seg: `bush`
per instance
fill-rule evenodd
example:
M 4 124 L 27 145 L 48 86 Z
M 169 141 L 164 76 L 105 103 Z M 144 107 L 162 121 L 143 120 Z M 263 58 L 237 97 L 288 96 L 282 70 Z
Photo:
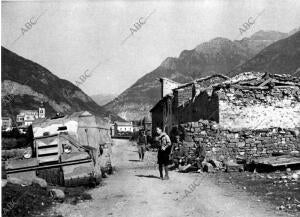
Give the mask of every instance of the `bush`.
M 2 132 L 2 149 L 6 150 L 13 149 L 31 147 L 33 147 L 33 133 L 31 125 L 28 129 L 26 134 L 21 134 L 17 128 L 15 128 L 11 131 L 7 132 Z
M 15 149 L 22 148 L 30 147 L 32 145 L 27 142 L 27 138 L 26 137 L 14 138 L 3 138 L 2 136 L 2 149 L 5 150 Z

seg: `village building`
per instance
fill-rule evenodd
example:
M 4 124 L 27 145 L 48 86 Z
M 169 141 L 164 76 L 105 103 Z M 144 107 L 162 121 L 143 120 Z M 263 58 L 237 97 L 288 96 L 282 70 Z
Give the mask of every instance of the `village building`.
M 39 110 L 21 110 L 17 116 L 16 117 L 16 121 L 18 126 L 22 127 L 26 127 L 32 125 L 33 121 L 37 119 L 44 119 L 46 116 L 45 112 L 46 114 L 45 108 L 42 102 L 40 106 L 38 109 Z
M 9 117 L 2 117 L 2 130 L 8 130 L 12 128 L 12 119 Z
M 300 139 L 299 135 L 300 127 L 300 79 L 289 75 L 281 75 L 257 72 L 246 72 L 220 82 L 213 82 L 208 85 L 202 85 L 197 82 L 180 86 L 172 90 L 173 94 L 167 94 L 151 109 L 153 126 L 162 126 L 168 134 L 172 134 L 174 129 L 182 135 L 182 139 L 187 142 L 203 142 L 209 154 L 220 156 L 220 155 L 227 156 L 234 158 L 237 156 L 246 157 L 256 157 L 269 156 L 273 153 L 280 152 L 284 153 L 289 151 L 300 150 Z
M 199 99 L 195 101 L 196 97 L 198 96 L 202 89 L 205 89 L 213 84 L 222 82 L 228 79 L 228 77 L 220 74 L 213 75 L 198 79 L 186 84 L 181 84 L 166 78 L 160 78 L 161 86 L 161 100 L 150 110 L 152 117 L 152 131 L 155 132 L 155 128 L 158 126 L 165 130 L 168 134 L 171 131 L 172 127 L 178 124 L 193 120 L 198 118 L 199 120 L 203 116 L 209 117 L 208 111 L 200 110 L 201 107 L 205 107 L 206 105 L 200 103 L 199 108 L 195 102 L 199 103 Z M 185 110 L 187 104 L 192 101 L 195 104 L 193 109 L 189 112 Z
M 34 120 L 38 119 L 38 110 L 21 110 L 19 114 L 18 113 L 16 121 L 18 125 L 19 126 L 30 126 L 33 122 Z
M 133 123 L 131 122 L 122 122 L 118 121 L 114 123 L 115 135 L 119 133 L 124 133 L 128 132 L 132 133 L 133 131 Z
M 161 79 L 162 99 L 151 109 L 153 128 L 160 125 L 168 134 L 173 126 L 183 123 L 191 122 L 201 120 L 212 120 L 218 122 L 222 127 L 229 128 L 255 128 L 259 122 L 261 127 L 283 127 L 292 128 L 296 126 L 300 126 L 299 102 L 297 100 L 299 96 L 299 81 L 291 76 L 273 75 L 259 73 L 244 73 L 231 79 L 221 75 L 215 75 L 204 78 L 198 79 L 193 82 L 182 85 L 177 85 L 177 87 L 172 89 L 167 89 L 165 83 L 169 83 L 169 79 Z

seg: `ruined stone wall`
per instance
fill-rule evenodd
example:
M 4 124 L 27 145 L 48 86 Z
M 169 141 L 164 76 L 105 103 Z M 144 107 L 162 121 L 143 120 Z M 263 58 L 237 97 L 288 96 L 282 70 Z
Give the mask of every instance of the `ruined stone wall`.
M 174 127 L 172 137 L 176 136 L 173 134 L 179 134 L 185 142 L 200 142 L 205 145 L 208 156 L 212 155 L 217 157 L 223 155 L 224 157 L 231 158 L 242 157 L 248 159 L 271 156 L 272 153 L 279 152 L 288 153 L 291 151 L 296 150 L 300 151 L 300 136 L 299 134 L 300 128 L 290 129 L 285 129 L 275 128 L 251 130 L 248 129 L 232 130 L 221 128 L 220 125 L 212 121 L 201 120 L 197 122 L 191 122 Z
M 263 90 L 252 90 L 238 89 L 233 87 L 231 88 L 223 88 L 218 91 L 219 99 L 219 122 L 222 127 L 230 129 L 246 128 L 253 129 L 258 129 L 275 127 L 288 128 L 300 127 L 300 89 L 295 87 L 279 88 L 275 88 Z
M 177 108 L 177 111 L 175 112 L 177 115 L 178 124 L 183 123 L 197 121 L 201 119 L 218 121 L 219 110 L 219 106 L 218 95 L 210 93 L 212 95 L 209 95 L 207 91 L 202 91 L 201 93 L 191 100 L 183 105 Z
M 174 99 L 176 103 L 175 106 L 177 107 L 181 106 L 192 98 L 192 91 L 193 87 L 191 84 L 190 86 L 180 89 L 178 89 L 174 91 L 174 95 L 175 99 Z

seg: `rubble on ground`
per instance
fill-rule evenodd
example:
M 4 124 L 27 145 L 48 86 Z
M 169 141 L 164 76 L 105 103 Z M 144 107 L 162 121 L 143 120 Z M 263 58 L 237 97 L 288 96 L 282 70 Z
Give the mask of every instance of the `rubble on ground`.
M 55 199 L 60 200 L 64 200 L 65 196 L 65 195 L 64 191 L 56 188 L 53 188 L 49 190 L 49 192 L 52 198 Z

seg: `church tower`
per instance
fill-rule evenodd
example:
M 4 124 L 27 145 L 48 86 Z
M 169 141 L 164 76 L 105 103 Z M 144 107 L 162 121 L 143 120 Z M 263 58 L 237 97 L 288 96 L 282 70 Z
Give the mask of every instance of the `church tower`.
M 45 108 L 43 102 L 41 102 L 38 112 L 38 117 L 41 118 L 45 118 Z

